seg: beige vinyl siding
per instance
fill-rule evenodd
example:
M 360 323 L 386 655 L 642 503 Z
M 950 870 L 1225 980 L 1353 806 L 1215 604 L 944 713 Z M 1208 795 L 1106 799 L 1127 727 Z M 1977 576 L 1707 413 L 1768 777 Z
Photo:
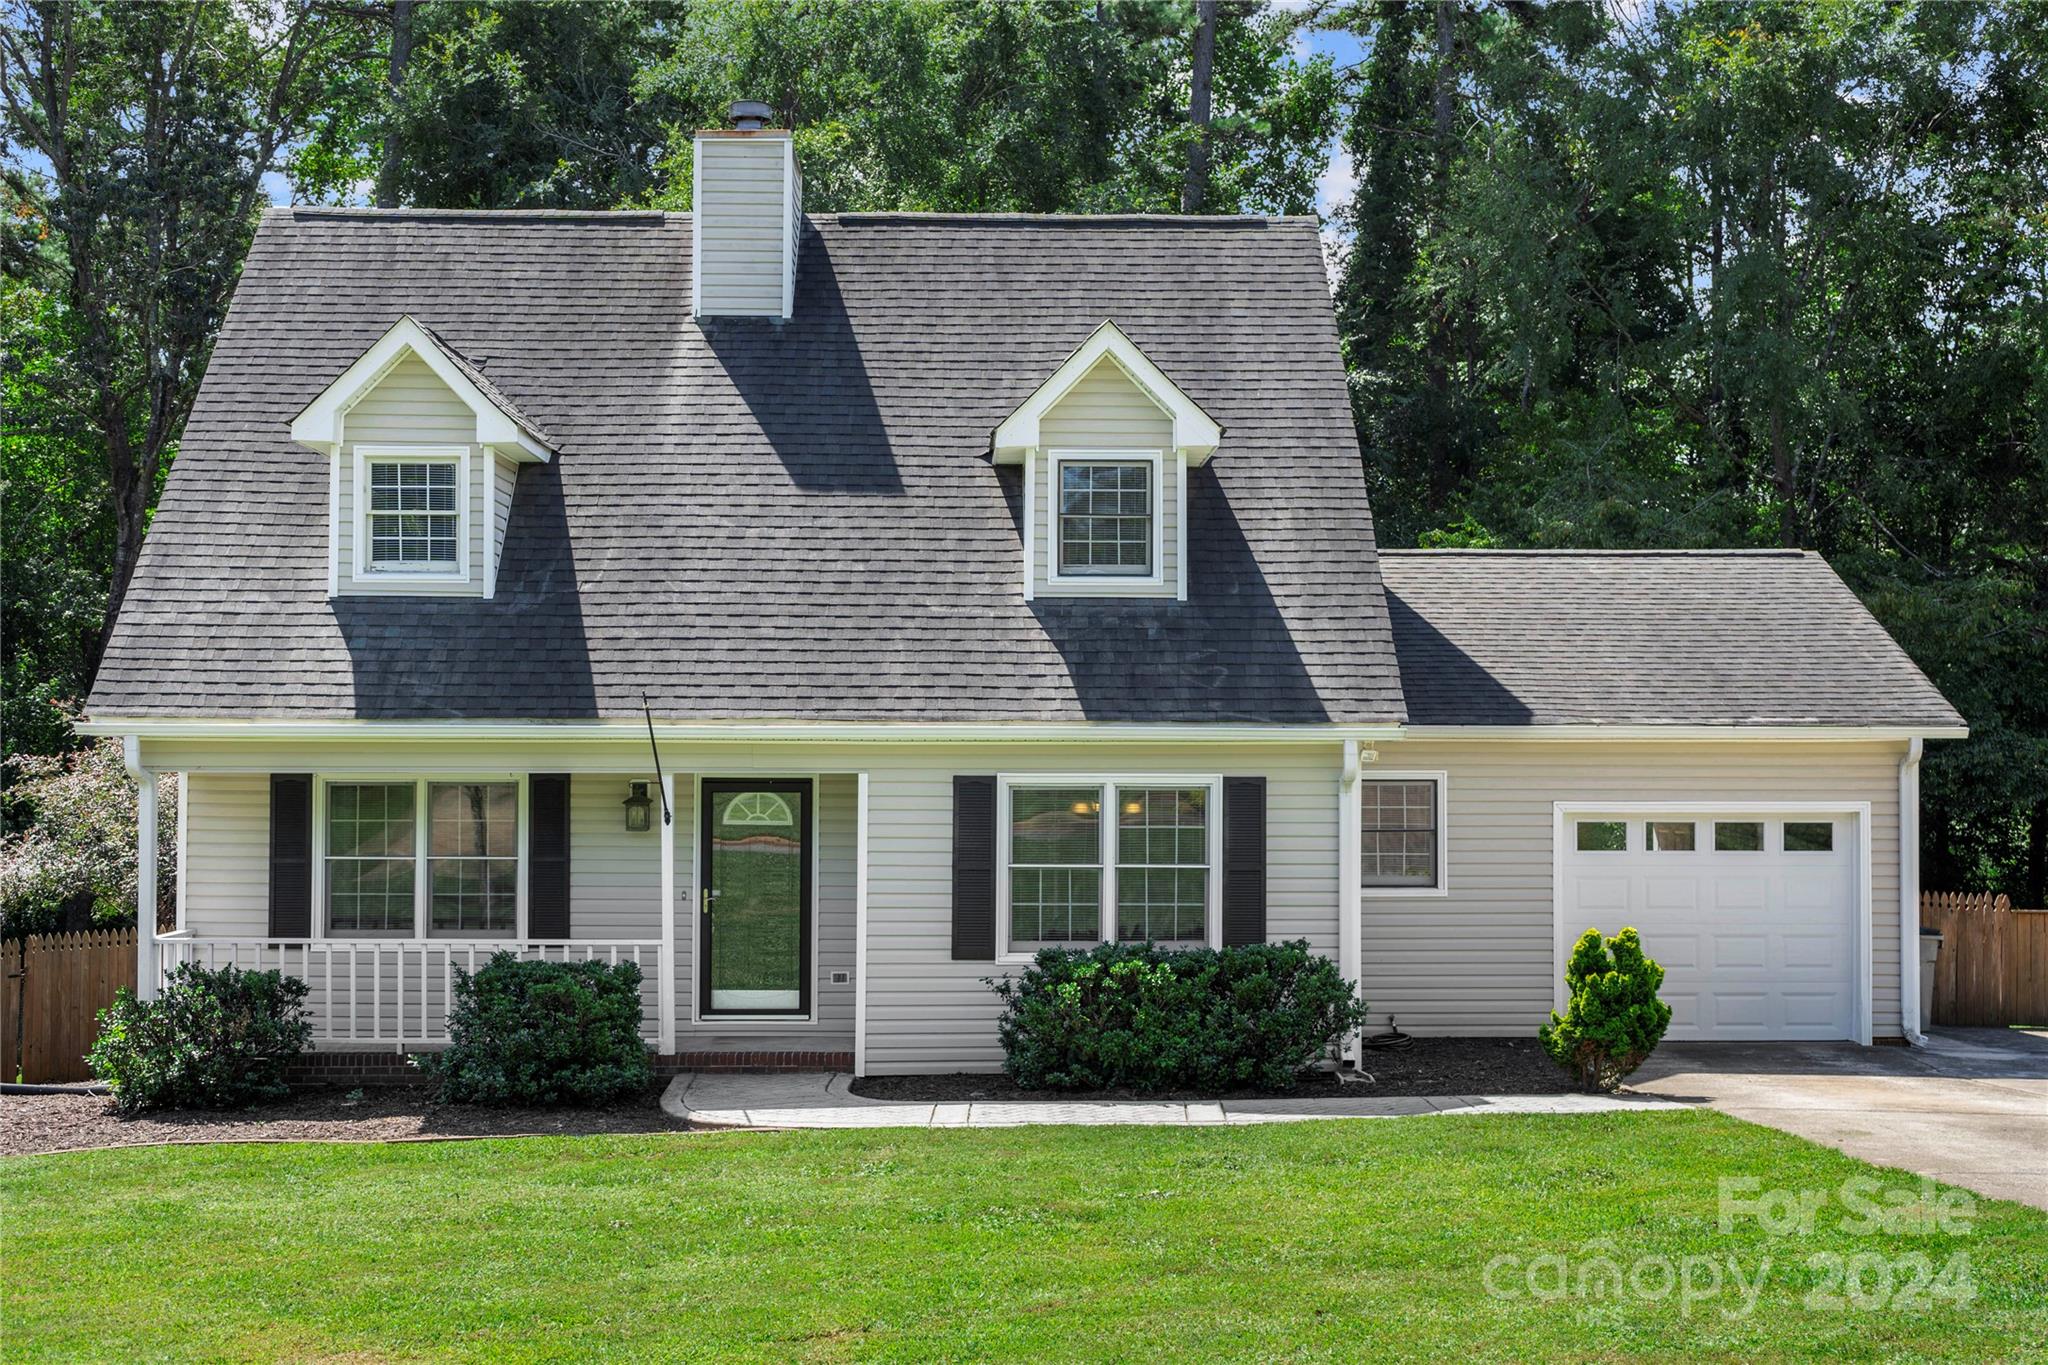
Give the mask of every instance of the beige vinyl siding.
M 475 444 L 475 414 L 415 355 L 398 362 L 344 417 L 336 527 L 337 589 L 340 594 L 479 596 L 484 592 L 486 555 L 492 551 L 495 525 L 494 457 Z M 467 582 L 397 581 L 372 573 L 355 576 L 356 509 L 360 491 L 355 488 L 355 449 L 358 444 L 456 446 L 469 448 L 468 537 L 469 578 Z
M 782 316 L 785 263 L 784 225 L 786 139 L 708 138 L 697 141 L 697 202 L 693 207 L 698 244 L 698 306 L 703 315 Z
M 1448 783 L 1448 895 L 1431 898 L 1375 894 L 1362 899 L 1362 983 L 1376 1029 L 1394 1012 L 1403 1031 L 1523 1036 L 1545 1019 L 1553 1003 L 1553 804 L 1560 801 L 1677 802 L 1868 801 L 1872 809 L 1873 1037 L 1900 1035 L 1898 884 L 1898 744 L 1704 744 L 1404 742 L 1379 746 L 1380 760 L 1364 771 L 1445 771 Z
M 870 773 L 868 1064 L 875 1073 L 988 1069 L 999 1064 L 995 1000 L 981 979 L 1012 968 L 950 959 L 952 777 L 957 774 L 1264 775 L 1269 779 L 1268 931 L 1273 939 L 1305 937 L 1319 953 L 1337 953 L 1339 745 L 926 744 L 877 746 L 663 742 L 663 760 L 677 770 L 678 1020 L 684 1048 L 849 1049 L 852 988 L 827 985 L 832 969 L 853 971 L 855 772 Z M 1562 801 L 1867 801 L 1872 807 L 1874 1034 L 1898 1034 L 1897 743 L 1385 743 L 1367 772 L 1447 770 L 1450 787 L 1447 897 L 1362 897 L 1363 982 L 1377 1029 L 1391 1008 L 1405 1030 L 1527 1036 L 1549 1011 L 1552 991 L 1552 803 Z M 623 834 L 624 783 L 647 763 L 644 744 L 613 742 L 478 743 L 145 741 L 144 763 L 190 774 L 188 921 L 196 935 L 260 933 L 267 893 L 267 780 L 222 771 L 571 771 L 578 935 L 590 933 L 580 899 L 591 895 L 620 930 L 641 919 L 634 905 L 659 897 L 658 845 Z M 695 892 L 693 772 L 719 776 L 827 772 L 819 786 L 818 1024 L 697 1028 L 691 950 Z
M 492 536 L 493 563 L 502 568 L 504 550 L 519 469 L 517 463 L 501 455 L 494 458 Z
M 1045 414 L 1039 429 L 1044 446 L 1036 457 L 1033 522 L 1031 531 L 1033 592 L 1038 596 L 1176 596 L 1179 580 L 1179 521 L 1184 463 L 1174 452 L 1171 418 L 1141 390 L 1113 360 L 1104 357 Z M 1162 453 L 1159 496 L 1160 512 L 1159 540 L 1163 583 L 1154 585 L 1115 581 L 1052 584 L 1050 580 L 1058 503 L 1053 463 L 1061 451 L 1136 450 Z
M 188 773 L 180 784 L 185 802 L 185 845 L 180 851 L 180 870 L 186 886 L 180 910 L 185 926 L 198 936 L 260 937 L 268 932 L 269 860 L 269 780 L 266 774 Z

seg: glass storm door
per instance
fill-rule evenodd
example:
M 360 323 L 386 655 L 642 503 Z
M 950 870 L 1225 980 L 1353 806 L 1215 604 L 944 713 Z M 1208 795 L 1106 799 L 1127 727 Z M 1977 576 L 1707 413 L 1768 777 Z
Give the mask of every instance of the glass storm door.
M 805 1015 L 810 1008 L 811 782 L 792 780 L 706 780 L 702 788 L 702 892 L 700 896 L 700 1012 L 707 1015 Z

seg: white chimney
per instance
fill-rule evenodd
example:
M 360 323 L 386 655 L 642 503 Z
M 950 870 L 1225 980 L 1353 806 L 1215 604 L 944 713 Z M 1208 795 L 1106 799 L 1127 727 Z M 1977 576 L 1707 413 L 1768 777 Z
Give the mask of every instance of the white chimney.
M 801 185 L 789 130 L 766 127 L 773 110 L 761 102 L 739 101 L 731 105 L 732 128 L 697 132 L 694 139 L 693 216 L 693 311 L 696 316 L 747 316 L 786 319 L 792 314 L 801 222 Z

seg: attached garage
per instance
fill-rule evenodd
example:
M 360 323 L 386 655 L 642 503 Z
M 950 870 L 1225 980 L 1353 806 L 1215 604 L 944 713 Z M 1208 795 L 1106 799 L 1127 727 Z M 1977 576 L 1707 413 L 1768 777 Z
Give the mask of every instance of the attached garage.
M 1563 968 L 1573 943 L 1590 926 L 1611 934 L 1631 925 L 1641 933 L 1647 953 L 1667 970 L 1662 996 L 1674 1009 L 1669 1038 L 1718 1041 L 1870 1039 L 1869 806 L 1771 805 L 1578 806 L 1560 803 L 1556 819 L 1556 963 L 1560 1006 Z

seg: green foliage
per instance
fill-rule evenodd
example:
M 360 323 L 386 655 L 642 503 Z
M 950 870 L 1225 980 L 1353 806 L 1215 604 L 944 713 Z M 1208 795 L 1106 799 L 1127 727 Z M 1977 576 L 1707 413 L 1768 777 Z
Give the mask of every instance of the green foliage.
M 1229 1090 L 1242 1087 L 1289 1089 L 1301 1071 L 1365 1021 L 1365 1007 L 1331 961 L 1311 953 L 1305 941 L 1219 949 L 1171 949 L 1152 944 L 1106 944 L 1088 951 L 1042 950 L 1020 976 L 988 980 L 1005 1005 L 998 1031 L 1006 1055 L 1005 1068 L 1023 1087 Z
M 96 1077 L 108 1083 L 121 1113 L 184 1108 L 237 1108 L 286 1097 L 285 1068 L 310 1042 L 311 1026 L 302 1015 L 308 984 L 275 971 L 244 971 L 231 966 L 212 971 L 187 962 L 173 970 L 156 1001 L 142 1001 L 124 987 L 99 1015 L 100 1034 L 87 1059 Z
M 653 1072 L 640 1036 L 642 975 L 637 963 L 524 961 L 509 951 L 497 953 L 475 974 L 457 970 L 447 1050 L 415 1059 L 424 1071 L 441 1081 L 440 1097 L 447 1102 L 505 1105 L 598 1105 L 635 1095 L 647 1089 Z
M 2028 904 L 2048 900 L 2048 304 L 2048 159 L 2034 153 L 2048 135 L 2048 29 L 2026 5 L 1695 0 L 1623 14 L 1610 5 L 1345 6 L 1323 13 L 1365 39 L 1345 142 L 1359 173 L 1336 302 L 1381 543 L 1616 548 L 1796 545 L 1821 551 L 1970 721 L 1969 742 L 1929 746 L 1924 871 L 1929 885 L 2004 890 Z
M 1589 928 L 1575 946 L 1566 968 L 1567 1006 L 1563 1015 L 1552 1011 L 1549 1022 L 1538 1029 L 1546 1051 L 1559 1066 L 1575 1074 L 1586 1091 L 1611 1091 L 1652 1053 L 1667 1030 L 1673 1011 L 1657 997 L 1665 974 L 1663 968 L 1644 954 L 1636 929 L 1626 926 L 1618 936 L 1604 940 L 1599 930 Z
M 46 756 L 20 753 L 9 763 L 11 824 L 0 836 L 0 939 L 85 927 L 81 915 L 65 913 L 76 907 L 100 927 L 135 923 L 138 875 L 136 786 L 126 770 L 120 740 L 107 736 L 71 753 Z M 158 904 L 160 921 L 169 919 L 175 911 L 177 778 L 168 774 L 158 778 Z

